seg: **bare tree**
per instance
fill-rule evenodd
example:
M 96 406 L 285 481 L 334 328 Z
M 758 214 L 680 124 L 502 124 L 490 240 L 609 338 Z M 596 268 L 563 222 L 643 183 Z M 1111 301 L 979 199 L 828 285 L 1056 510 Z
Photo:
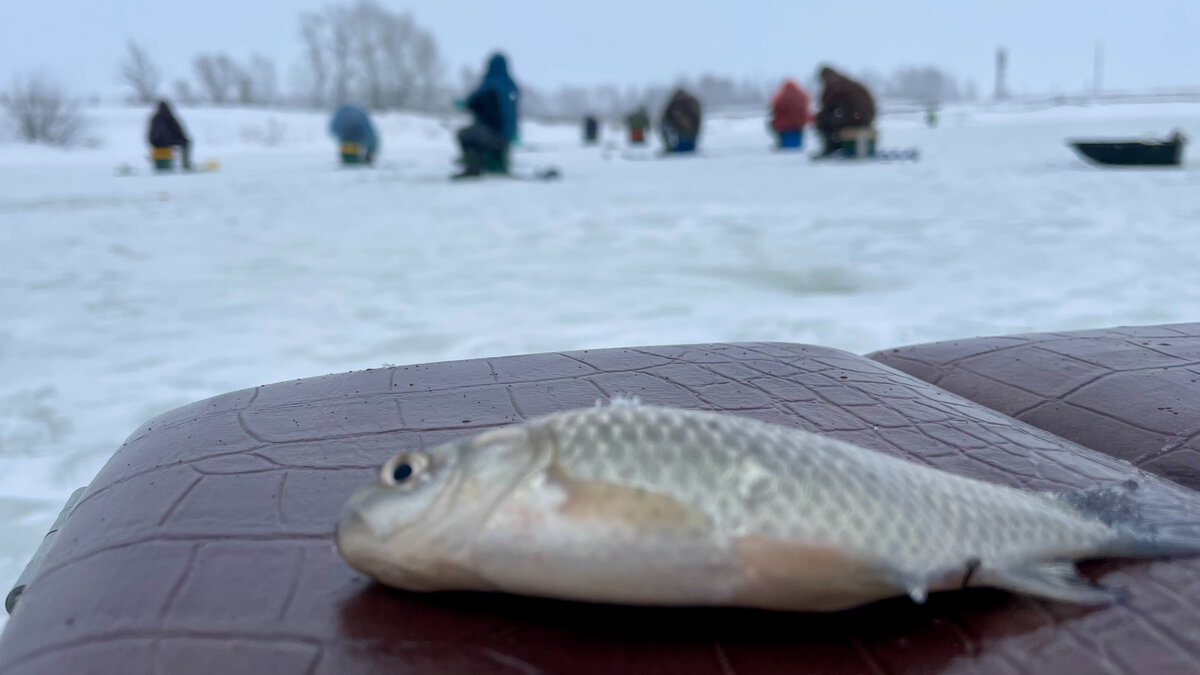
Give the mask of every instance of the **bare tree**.
M 545 118 L 554 116 L 553 105 L 545 94 L 540 90 L 531 86 L 523 86 L 521 93 L 521 111 L 526 115 L 537 118 Z M 477 84 L 478 78 L 470 78 L 465 80 L 464 91 L 471 91 Z M 463 69 L 463 74 L 470 72 Z
M 859 80 L 870 92 L 876 96 L 880 96 L 887 92 L 889 85 L 887 78 L 875 70 L 866 70 L 859 75 Z
M 608 85 L 600 85 L 595 88 L 591 96 L 592 112 L 601 116 L 609 118 L 619 118 L 623 109 L 621 92 L 619 87 L 610 84 Z
M 84 120 L 80 110 L 82 101 L 69 95 L 58 81 L 44 73 L 34 73 L 24 77 L 16 76 L 9 90 L 0 94 L 0 106 L 14 124 L 20 138 L 28 142 L 38 142 L 54 145 L 67 146 L 78 142 L 84 126 Z
M 317 14 L 303 14 L 300 19 L 301 23 L 301 38 L 304 45 L 304 65 L 298 70 L 300 79 L 308 84 L 308 92 L 309 104 L 314 107 L 325 106 L 328 83 L 328 65 L 323 40 L 324 20 L 322 16 Z
M 308 90 L 308 97 L 312 105 L 338 104 L 357 99 L 376 109 L 411 107 L 429 108 L 442 99 L 444 70 L 436 40 L 406 13 L 394 13 L 373 0 L 358 0 L 352 4 L 331 6 L 318 13 L 301 15 L 300 33 L 304 48 L 302 67 L 298 72 L 297 82 Z
M 460 88 L 464 91 L 469 91 L 477 85 L 481 77 L 480 71 L 465 65 L 460 67 L 458 75 Z
M 979 97 L 978 85 L 974 79 L 967 79 L 965 82 L 963 92 L 963 99 L 970 101 L 976 101 Z
M 391 15 L 381 7 L 370 0 L 363 0 L 357 4 L 338 13 L 337 20 L 346 24 L 346 32 L 357 36 L 357 42 L 353 48 L 353 66 L 359 75 L 361 96 L 368 106 L 376 109 L 384 107 L 384 73 L 387 67 L 386 60 L 390 35 L 394 28 Z
M 926 66 L 922 67 L 904 67 L 897 70 L 893 76 L 886 91 L 890 97 L 908 99 L 926 105 L 933 105 L 958 100 L 961 96 L 958 86 L 953 77 L 935 67 Z
M 192 104 L 197 102 L 196 96 L 190 84 L 186 80 L 180 79 L 175 82 L 172 86 L 174 96 L 176 101 L 183 104 Z
M 239 69 L 238 95 L 239 103 L 251 105 L 274 105 L 278 100 L 278 93 L 275 66 L 271 60 L 260 54 L 254 54 L 245 69 Z
M 349 100 L 350 82 L 352 77 L 351 64 L 351 27 L 346 17 L 347 13 L 343 8 L 335 8 L 329 12 L 330 46 L 330 61 L 332 65 L 333 91 L 332 96 L 335 106 L 345 103 Z
M 118 71 L 119 79 L 133 90 L 136 101 L 140 103 L 148 103 L 156 100 L 162 81 L 162 74 L 158 67 L 153 63 L 144 49 L 134 40 L 130 39 L 127 44 L 126 52 Z
M 436 41 L 430 33 L 418 30 L 413 39 L 412 60 L 412 71 L 414 78 L 413 90 L 419 102 L 417 108 L 430 110 L 440 105 L 439 94 L 444 79 L 445 67 L 441 60 Z
M 210 102 L 220 105 L 231 101 L 238 92 L 239 86 L 243 79 L 240 68 L 226 54 L 200 55 L 195 58 L 193 65 L 197 79 L 208 98 Z
M 574 117 L 584 114 L 589 111 L 591 98 L 589 91 L 585 87 L 571 86 L 564 86 L 557 90 L 553 99 L 554 110 L 557 116 L 564 117 Z
M 386 92 L 386 106 L 400 108 L 408 106 L 413 97 L 415 85 L 414 57 L 412 49 L 419 30 L 409 15 L 389 15 L 385 13 L 377 18 L 378 40 L 386 68 L 387 76 L 385 84 Z

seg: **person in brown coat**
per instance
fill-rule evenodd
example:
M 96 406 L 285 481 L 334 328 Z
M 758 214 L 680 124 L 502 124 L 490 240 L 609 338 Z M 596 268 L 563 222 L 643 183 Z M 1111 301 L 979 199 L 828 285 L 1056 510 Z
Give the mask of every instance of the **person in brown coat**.
M 698 99 L 680 87 L 674 92 L 663 113 L 660 126 L 664 147 L 668 153 L 694 152 L 700 131 L 702 117 L 701 105 Z
M 824 142 L 824 149 L 821 156 L 832 154 L 840 148 L 840 131 L 847 128 L 868 127 L 874 122 L 876 111 L 874 99 L 865 86 L 827 66 L 821 68 L 819 75 L 822 84 L 821 109 L 816 118 L 816 126 Z

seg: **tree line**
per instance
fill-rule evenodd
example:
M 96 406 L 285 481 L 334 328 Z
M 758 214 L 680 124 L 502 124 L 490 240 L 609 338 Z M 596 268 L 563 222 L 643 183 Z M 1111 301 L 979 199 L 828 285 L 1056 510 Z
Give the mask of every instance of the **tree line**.
M 475 86 L 480 71 L 467 67 L 460 69 L 458 87 L 450 86 L 436 38 L 408 13 L 391 12 L 373 0 L 351 2 L 300 15 L 298 35 L 303 49 L 300 61 L 293 66 L 290 91 L 285 92 L 279 85 L 274 62 L 258 54 L 241 64 L 226 54 L 199 54 L 193 61 L 193 79 L 177 79 L 172 88 L 173 97 L 183 103 L 278 105 L 324 109 L 348 101 L 360 101 L 373 110 L 405 109 L 431 111 L 448 109 L 453 99 Z M 587 114 L 616 118 L 640 105 L 659 106 L 677 85 L 691 90 L 707 107 L 764 106 L 778 83 L 708 73 L 676 82 L 622 87 L 611 83 L 589 87 L 567 85 L 549 91 L 522 83 L 523 113 L 543 118 L 572 118 Z M 953 76 L 933 66 L 899 68 L 888 78 L 869 71 L 860 77 L 878 96 L 926 104 L 948 103 L 971 96 L 972 86 L 961 87 Z M 163 77 L 141 46 L 131 40 L 120 66 L 120 76 L 138 102 L 148 102 L 161 95 Z M 810 89 L 816 89 L 812 76 L 803 78 Z
M 477 84 L 480 71 L 467 67 L 461 68 L 457 84 L 450 83 L 436 38 L 407 12 L 392 12 L 374 0 L 355 0 L 299 15 L 297 33 L 303 53 L 291 69 L 288 87 L 282 84 L 274 61 L 259 53 L 241 61 L 223 52 L 200 53 L 192 59 L 190 73 L 170 81 L 141 44 L 130 39 L 115 74 L 128 91 L 130 101 L 145 104 L 167 97 L 184 104 L 264 106 L 329 109 L 343 102 L 359 101 L 373 110 L 450 111 L 452 102 Z M 612 84 L 589 87 L 567 85 L 548 91 L 522 82 L 522 114 L 542 118 L 575 119 L 586 114 L 617 120 L 641 104 L 659 110 L 676 86 L 685 86 L 708 107 L 765 107 L 779 81 L 740 79 L 710 73 L 676 82 L 624 87 Z M 23 140 L 67 144 L 77 140 L 82 127 L 80 99 L 69 94 L 51 75 L 38 73 L 18 77 L 0 96 L 0 103 Z M 887 78 L 868 71 L 859 77 L 878 96 L 932 105 L 974 97 L 973 85 L 960 86 L 953 76 L 933 66 L 900 68 Z M 815 97 L 816 89 L 811 77 L 803 78 Z
M 201 53 L 193 58 L 191 78 L 179 78 L 171 84 L 169 97 L 186 104 L 198 103 L 327 108 L 349 101 L 360 101 L 375 110 L 413 109 L 432 110 L 450 103 L 444 77 L 445 67 L 435 38 L 408 13 L 391 12 L 373 0 L 359 0 L 351 4 L 329 6 L 320 11 L 300 14 L 298 35 L 303 48 L 301 60 L 293 66 L 291 88 L 281 88 L 274 61 L 256 53 L 243 63 L 225 53 Z M 168 95 L 163 74 L 141 45 L 131 39 L 117 71 L 120 81 L 127 86 L 133 100 L 145 104 Z

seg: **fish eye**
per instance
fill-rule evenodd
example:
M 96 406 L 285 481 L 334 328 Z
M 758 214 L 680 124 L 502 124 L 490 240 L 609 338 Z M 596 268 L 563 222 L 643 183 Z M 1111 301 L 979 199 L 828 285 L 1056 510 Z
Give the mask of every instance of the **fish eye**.
M 423 474 L 429 463 L 428 455 L 418 452 L 406 452 L 395 457 L 384 465 L 381 471 L 380 478 L 384 485 L 391 487 L 404 487 L 411 484 L 415 478 Z
M 393 480 L 397 482 L 397 483 L 402 482 L 411 476 L 413 472 L 411 465 L 404 463 L 400 463 L 395 468 L 392 473 Z

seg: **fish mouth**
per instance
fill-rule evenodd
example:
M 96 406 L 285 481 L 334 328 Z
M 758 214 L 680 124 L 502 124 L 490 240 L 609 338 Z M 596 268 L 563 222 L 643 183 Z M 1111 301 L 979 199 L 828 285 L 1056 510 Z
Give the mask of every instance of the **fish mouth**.
M 358 570 L 362 554 L 369 550 L 373 535 L 371 528 L 357 509 L 347 508 L 343 513 L 336 529 L 336 545 L 342 557 Z
M 404 560 L 405 554 L 392 550 L 378 538 L 369 521 L 356 509 L 348 507 L 342 515 L 336 531 L 336 546 L 341 556 L 352 568 L 386 585 L 411 591 L 425 592 L 444 590 L 475 590 L 487 588 L 486 583 L 466 566 L 458 563 L 450 556 L 439 554 L 434 548 L 426 549 L 414 560 Z
M 347 508 L 343 513 L 336 530 L 336 546 L 343 560 L 356 570 L 371 577 L 391 585 L 411 586 L 412 572 L 393 561 L 389 561 L 381 546 L 380 541 L 367 519 L 356 508 Z

